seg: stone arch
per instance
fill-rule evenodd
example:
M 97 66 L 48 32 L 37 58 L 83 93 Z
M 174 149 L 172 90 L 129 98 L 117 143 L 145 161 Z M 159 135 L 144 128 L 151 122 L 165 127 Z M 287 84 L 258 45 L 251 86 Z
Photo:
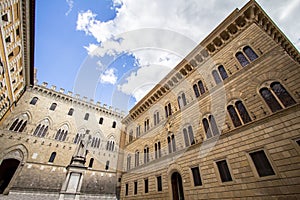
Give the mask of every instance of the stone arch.
M 6 194 L 8 194 L 10 189 L 13 185 L 16 179 L 20 173 L 23 167 L 27 160 L 28 156 L 28 152 L 27 148 L 24 145 L 20 144 L 11 147 L 7 149 L 0 153 L 0 165 L 1 169 L 3 165 L 3 169 L 7 169 L 10 174 L 9 178 L 0 175 L 2 177 L 1 179 L 5 182 L 6 182 L 5 186 L 1 189 L 1 193 Z M 14 162 L 14 166 L 9 165 L 11 166 L 9 166 L 5 164 L 10 163 Z M 13 167 L 13 171 L 12 172 L 12 167 Z M 7 174 L 6 172 L 3 174 Z
M 9 122 L 7 125 L 7 129 L 14 121 L 14 120 L 21 117 L 22 118 L 27 118 L 28 123 L 29 122 L 32 120 L 32 116 L 31 112 L 27 111 L 23 111 L 19 112 L 14 115 L 12 115 L 12 117 L 8 120 Z
M 182 183 L 183 191 L 185 187 L 184 186 L 187 179 L 188 178 L 186 173 L 184 173 L 184 171 L 182 167 L 178 164 L 176 163 L 172 163 L 169 167 L 167 171 L 167 175 L 166 173 L 168 183 L 169 197 L 171 198 L 173 196 L 172 191 L 172 183 L 171 178 L 173 173 L 179 173 L 182 178 Z

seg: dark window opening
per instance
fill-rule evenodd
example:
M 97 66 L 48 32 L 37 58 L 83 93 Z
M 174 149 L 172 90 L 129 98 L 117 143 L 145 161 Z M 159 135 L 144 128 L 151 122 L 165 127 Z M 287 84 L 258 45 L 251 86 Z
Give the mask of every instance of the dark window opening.
M 125 186 L 125 196 L 128 196 L 128 190 L 129 186 L 128 188 L 128 183 L 126 183 Z
M 108 170 L 109 168 L 109 161 L 107 161 L 105 166 L 105 170 Z
M 56 155 L 56 152 L 52 152 L 48 162 L 51 163 L 53 163 L 55 159 Z
M 226 160 L 221 160 L 223 161 L 219 161 L 216 163 L 219 171 L 220 177 L 222 182 L 225 182 L 232 181 L 232 178 L 227 164 Z
M 148 179 L 145 179 L 144 182 L 145 189 L 144 187 L 145 191 L 145 193 L 148 193 L 148 189 L 149 185 L 148 183 Z
M 89 166 L 87 167 L 92 168 L 93 167 L 94 159 L 95 158 L 91 158 L 89 162 Z
M 159 176 L 157 178 L 157 191 L 162 191 L 162 178 L 163 177 Z
M 275 173 L 268 159 L 263 150 L 261 150 L 256 152 L 250 153 L 250 155 L 251 157 L 258 173 L 260 177 L 268 176 L 273 175 L 275 175 Z
M 84 117 L 84 120 L 88 120 L 89 118 L 89 113 L 86 113 Z
M 56 109 L 57 105 L 56 103 L 52 103 L 52 106 L 51 104 L 50 110 L 54 111 Z
M 31 101 L 30 102 L 31 105 L 35 105 L 37 103 L 38 99 L 37 97 L 33 97 Z
M 194 186 L 201 186 L 202 184 L 201 178 L 200 174 L 199 167 L 193 167 L 195 168 L 191 168 L 193 176 L 194 184 Z
M 102 116 L 99 120 L 99 124 L 103 124 L 103 118 Z
M 68 115 L 71 116 L 73 115 L 74 111 L 73 107 L 72 109 L 71 107 L 68 112 Z
M 253 51 L 253 49 L 248 46 L 247 46 L 243 48 L 243 50 L 246 55 L 249 59 L 251 61 L 253 61 L 258 58 L 257 54 Z
M 138 188 L 138 184 L 136 180 L 134 183 L 134 193 L 136 196 Z
M 117 122 L 113 121 L 112 128 L 116 128 L 116 123 Z
M 237 54 L 236 52 L 236 57 L 239 62 L 241 65 L 243 67 L 249 64 L 249 62 L 247 58 L 245 57 L 243 53 L 239 52 Z

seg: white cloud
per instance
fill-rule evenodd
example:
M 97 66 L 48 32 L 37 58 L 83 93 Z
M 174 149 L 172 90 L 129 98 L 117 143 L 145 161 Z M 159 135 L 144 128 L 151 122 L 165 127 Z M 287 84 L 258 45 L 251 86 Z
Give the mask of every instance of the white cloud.
M 100 82 L 106 84 L 104 83 L 110 84 L 114 84 L 112 85 L 116 84 L 117 80 L 117 76 L 115 74 L 116 70 L 113 68 L 112 68 L 105 70 L 100 76 Z
M 66 11 L 65 15 L 68 16 L 70 12 L 71 12 L 73 8 L 74 2 L 73 0 L 66 0 L 67 5 L 68 3 L 69 8 L 67 12 Z
M 214 0 L 150 0 L 113 0 L 117 13 L 115 18 L 111 20 L 103 22 L 97 19 L 97 15 L 90 10 L 78 14 L 77 26 L 76 29 L 94 37 L 99 44 L 89 44 L 86 48 L 90 56 L 102 56 L 106 55 L 115 56 L 125 53 L 133 55 L 139 63 L 140 67 L 136 72 L 129 75 L 124 83 L 118 85 L 118 89 L 127 94 L 133 95 L 136 99 L 140 99 L 149 89 L 148 85 L 154 85 L 172 68 L 186 55 L 236 8 L 240 8 L 249 1 L 243 0 L 239 1 L 233 0 L 220 1 Z M 299 6 L 299 0 L 274 0 L 270 1 L 264 0 L 257 0 L 271 17 L 288 36 L 295 45 L 299 48 L 298 43 L 300 24 L 295 22 L 297 20 L 287 20 L 300 18 L 300 12 L 296 12 L 295 6 Z M 158 65 L 165 66 L 163 71 L 159 71 L 159 68 L 153 67 Z M 150 75 L 151 72 L 156 75 Z

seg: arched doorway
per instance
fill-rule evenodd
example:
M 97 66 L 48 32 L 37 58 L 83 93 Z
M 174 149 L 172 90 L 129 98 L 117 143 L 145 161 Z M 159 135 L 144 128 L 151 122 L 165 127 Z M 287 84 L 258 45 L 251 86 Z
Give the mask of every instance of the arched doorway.
M 184 200 L 184 196 L 183 189 L 182 180 L 181 176 L 178 172 L 174 172 L 171 177 L 172 191 L 173 200 Z
M 15 159 L 6 159 L 4 160 L 3 160 L 0 166 L 0 194 L 4 194 L 3 193 L 9 184 L 15 173 L 20 163 L 20 161 Z

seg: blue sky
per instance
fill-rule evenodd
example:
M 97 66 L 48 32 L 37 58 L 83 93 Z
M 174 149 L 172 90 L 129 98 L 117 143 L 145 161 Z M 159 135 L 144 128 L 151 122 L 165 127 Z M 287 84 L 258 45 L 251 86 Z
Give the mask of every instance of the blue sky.
M 36 1 L 36 17 L 35 66 L 37 70 L 38 83 L 47 82 L 58 87 L 87 97 L 126 111 L 132 107 L 136 101 L 140 99 L 191 50 L 203 39 L 223 20 L 236 8 L 241 8 L 248 0 L 213 0 L 209 1 L 201 0 L 141 0 L 137 1 L 131 0 L 59 0 L 43 1 Z M 259 3 L 299 50 L 300 44 L 300 26 L 295 19 L 299 19 L 300 1 L 296 0 L 258 0 Z

